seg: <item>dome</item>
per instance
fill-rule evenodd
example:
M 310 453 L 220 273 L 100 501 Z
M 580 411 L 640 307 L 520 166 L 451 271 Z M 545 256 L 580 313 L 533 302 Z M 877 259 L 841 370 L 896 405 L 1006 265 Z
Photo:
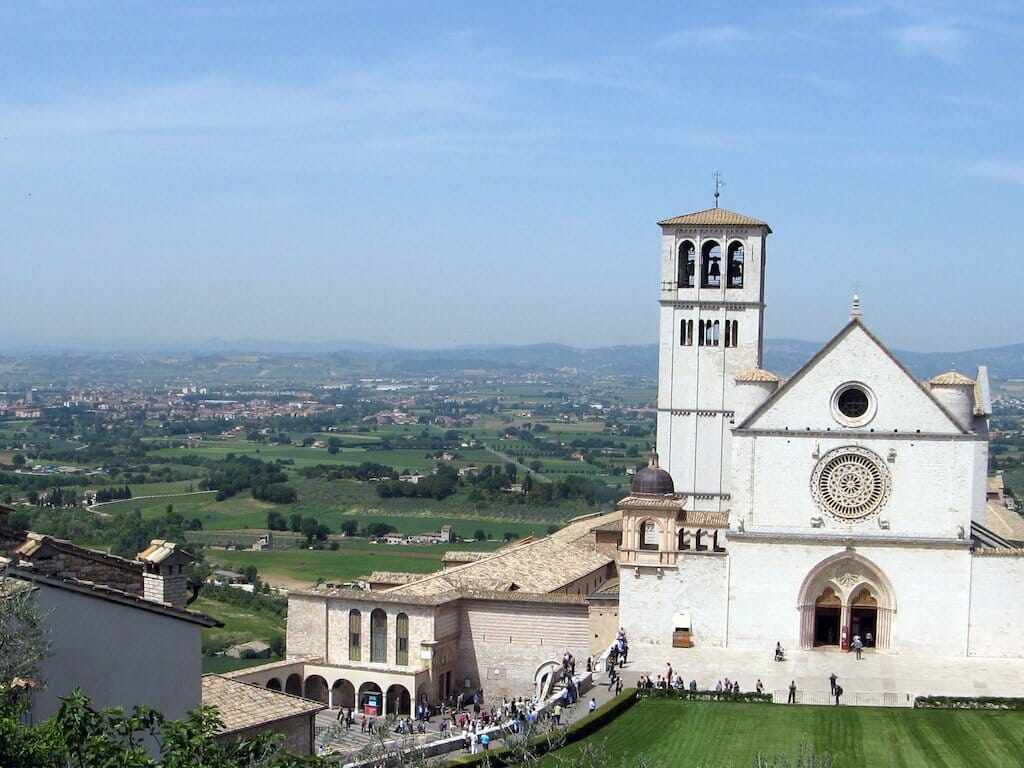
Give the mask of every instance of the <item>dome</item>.
M 631 493 L 636 494 L 664 496 L 674 494 L 674 484 L 670 474 L 665 470 L 660 468 L 658 464 L 658 454 L 652 452 L 649 465 L 639 470 L 635 473 L 631 488 Z
M 928 381 L 929 384 L 935 386 L 973 386 L 978 382 L 954 370 L 937 376 Z

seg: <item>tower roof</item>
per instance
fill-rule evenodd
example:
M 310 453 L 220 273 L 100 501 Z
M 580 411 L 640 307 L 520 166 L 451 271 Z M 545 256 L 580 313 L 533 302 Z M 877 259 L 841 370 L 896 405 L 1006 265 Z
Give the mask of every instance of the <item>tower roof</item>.
M 669 495 L 674 493 L 674 485 L 670 474 L 665 470 L 659 467 L 657 453 L 652 452 L 649 466 L 642 468 L 635 473 L 631 488 L 631 494 L 654 495 Z
M 767 227 L 769 234 L 771 230 L 767 223 L 723 208 L 711 208 L 706 210 L 691 213 L 671 218 L 658 222 L 659 226 L 678 225 L 726 225 L 760 227 Z
M 973 387 L 977 382 L 963 374 L 953 370 L 934 377 L 927 382 L 928 384 L 942 386 L 969 386 Z

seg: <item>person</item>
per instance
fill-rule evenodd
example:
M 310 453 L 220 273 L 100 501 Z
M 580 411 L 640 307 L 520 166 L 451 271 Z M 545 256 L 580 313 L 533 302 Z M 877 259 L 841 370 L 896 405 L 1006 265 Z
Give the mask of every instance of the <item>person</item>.
M 834 692 L 837 707 L 840 704 L 840 698 L 843 693 L 843 689 L 841 685 L 837 685 Z
M 865 647 L 873 647 L 874 643 L 873 633 L 869 631 L 865 633 Z
M 855 635 L 853 641 L 853 646 L 855 653 L 856 660 L 862 660 L 862 655 L 863 643 L 859 635 Z
M 368 718 L 366 714 L 363 714 L 361 721 L 361 733 L 366 733 L 367 731 Z
M 597 707 L 596 698 L 592 697 L 588 704 L 588 712 L 593 713 Z
M 763 694 L 764 690 L 764 685 L 761 679 L 759 677 L 756 682 L 755 689 L 758 694 Z
M 829 678 L 831 695 L 835 695 L 836 688 L 837 684 L 837 675 L 833 671 Z
M 789 692 L 787 702 L 789 704 L 796 704 L 796 698 L 797 688 L 795 680 L 791 680 L 791 682 L 789 685 Z
M 487 751 L 489 748 L 490 736 L 486 732 L 480 736 L 480 742 L 482 746 L 483 750 Z
M 781 643 L 777 641 L 774 653 L 774 657 L 775 661 L 783 661 L 784 659 L 785 652 L 781 645 Z
M 563 708 L 561 704 L 557 701 L 553 709 L 553 715 L 552 720 L 556 726 L 560 725 L 560 719 L 562 714 Z
M 623 682 L 620 676 L 616 681 L 615 688 L 615 694 L 618 695 L 622 693 L 623 687 Z

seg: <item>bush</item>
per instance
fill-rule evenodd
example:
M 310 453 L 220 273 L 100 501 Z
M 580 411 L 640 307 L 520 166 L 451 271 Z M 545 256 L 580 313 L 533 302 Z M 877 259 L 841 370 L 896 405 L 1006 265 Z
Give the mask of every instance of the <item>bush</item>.
M 641 688 L 637 690 L 637 699 L 652 698 L 670 698 L 697 701 L 717 701 L 751 703 L 772 703 L 773 698 L 772 694 L 751 692 L 734 693 L 722 691 L 708 690 L 691 691 L 684 689 Z
M 919 696 L 914 699 L 914 708 L 946 709 L 989 710 L 1001 710 L 1024 711 L 1024 698 L 996 697 L 958 697 L 936 696 Z

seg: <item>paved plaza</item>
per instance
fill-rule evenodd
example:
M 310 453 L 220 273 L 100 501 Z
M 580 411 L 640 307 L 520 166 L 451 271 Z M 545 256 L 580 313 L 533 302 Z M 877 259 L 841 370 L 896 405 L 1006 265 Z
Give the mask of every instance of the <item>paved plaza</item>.
M 774 662 L 772 647 L 766 647 L 763 652 L 720 648 L 673 648 L 639 644 L 630 646 L 627 684 L 632 684 L 636 675 L 646 672 L 652 676 L 665 673 L 668 662 L 687 683 L 694 678 L 701 689 L 713 689 L 720 679 L 738 680 L 742 691 L 753 691 L 758 678 L 762 679 L 766 691 L 784 696 L 791 680 L 795 680 L 799 691 L 807 696 L 804 703 L 818 703 L 815 696 L 829 692 L 829 675 L 835 672 L 850 704 L 855 703 L 854 694 L 864 694 L 863 703 L 909 704 L 917 695 L 985 696 L 1024 697 L 1024 659 L 964 658 L 906 656 L 865 650 L 859 662 L 853 654 L 830 650 L 788 650 L 785 662 Z M 884 702 L 873 694 L 895 695 Z

